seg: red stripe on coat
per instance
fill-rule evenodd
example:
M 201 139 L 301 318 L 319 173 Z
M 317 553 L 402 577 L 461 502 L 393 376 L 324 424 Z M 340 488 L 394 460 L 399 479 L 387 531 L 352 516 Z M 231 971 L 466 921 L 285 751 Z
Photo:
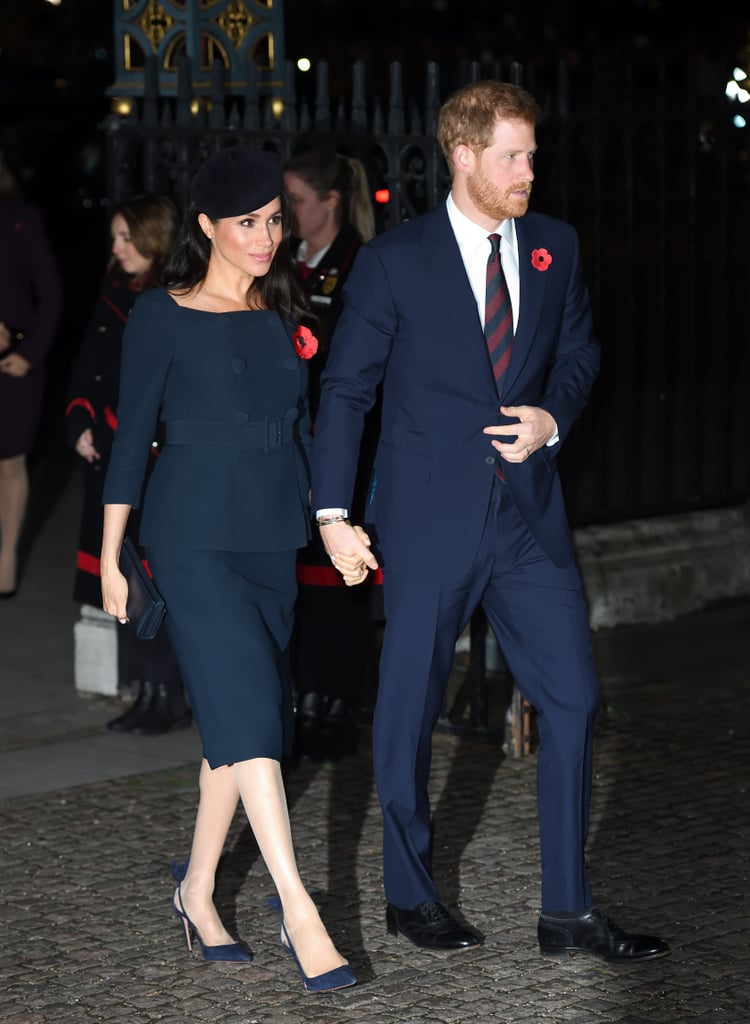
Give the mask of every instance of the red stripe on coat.
M 78 569 L 95 576 L 100 576 L 100 559 L 86 552 L 79 550 L 77 553 L 77 559 L 76 564 Z
M 90 402 L 83 398 L 74 398 L 68 405 L 65 410 L 65 415 L 69 414 L 73 408 L 80 407 L 86 410 L 94 421 L 96 421 L 96 417 L 94 409 Z
M 346 587 L 339 572 L 332 566 L 317 566 L 297 563 L 297 582 L 302 585 L 329 587 Z M 366 582 L 372 585 L 382 585 L 382 569 L 370 571 Z
M 100 559 L 86 552 L 79 550 L 77 553 L 76 565 L 79 570 L 83 571 L 95 576 L 100 576 Z M 142 563 L 150 578 L 154 578 L 146 559 L 142 559 Z

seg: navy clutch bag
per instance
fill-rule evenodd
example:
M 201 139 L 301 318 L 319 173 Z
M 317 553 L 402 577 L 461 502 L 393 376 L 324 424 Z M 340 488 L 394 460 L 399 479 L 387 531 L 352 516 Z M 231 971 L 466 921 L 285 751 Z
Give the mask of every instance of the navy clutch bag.
M 157 634 L 166 613 L 166 604 L 140 558 L 135 547 L 128 537 L 125 537 L 121 547 L 119 562 L 119 567 L 128 582 L 128 597 L 126 609 L 130 627 L 133 628 L 139 639 L 153 639 Z

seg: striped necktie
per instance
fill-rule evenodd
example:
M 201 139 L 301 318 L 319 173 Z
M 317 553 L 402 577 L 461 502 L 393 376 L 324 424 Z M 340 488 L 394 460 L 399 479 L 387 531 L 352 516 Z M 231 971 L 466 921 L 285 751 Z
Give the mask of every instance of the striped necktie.
M 502 385 L 510 360 L 513 338 L 513 318 L 509 294 L 501 263 L 500 252 L 501 235 L 494 233 L 489 236 L 491 251 L 487 264 L 485 318 L 484 333 L 493 368 L 498 394 L 502 396 Z
M 484 332 L 499 396 L 502 396 L 502 385 L 510 360 L 513 338 L 513 324 L 512 309 L 507 285 L 501 264 L 500 249 L 501 235 L 494 233 L 489 236 L 491 252 L 487 263 L 486 282 L 485 323 Z M 499 480 L 505 479 L 502 462 L 498 459 L 496 474 Z

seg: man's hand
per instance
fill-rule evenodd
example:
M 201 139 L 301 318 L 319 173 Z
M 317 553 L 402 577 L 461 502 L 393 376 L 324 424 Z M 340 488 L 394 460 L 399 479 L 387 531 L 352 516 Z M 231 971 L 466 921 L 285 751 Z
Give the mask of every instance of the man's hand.
M 370 550 L 370 538 L 362 526 L 352 526 L 347 520 L 319 526 L 322 541 L 334 567 L 340 572 L 346 585 L 353 586 L 363 582 L 367 578 L 368 569 L 377 570 L 379 566 L 377 561 Z
M 491 440 L 492 445 L 500 454 L 504 460 L 513 463 L 523 463 L 537 450 L 545 445 L 557 433 L 557 426 L 553 417 L 542 408 L 531 406 L 510 407 L 502 406 L 500 410 L 504 415 L 517 417 L 518 423 L 489 426 L 483 429 L 484 433 L 494 438 L 515 437 L 516 441 Z

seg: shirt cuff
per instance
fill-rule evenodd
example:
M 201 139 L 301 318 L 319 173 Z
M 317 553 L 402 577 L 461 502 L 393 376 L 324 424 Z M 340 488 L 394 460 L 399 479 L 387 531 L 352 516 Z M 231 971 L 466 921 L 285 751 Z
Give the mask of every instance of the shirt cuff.
M 322 517 L 340 515 L 344 518 L 349 518 L 349 510 L 345 508 L 325 508 L 323 509 L 318 509 L 315 514 L 316 520 Z

